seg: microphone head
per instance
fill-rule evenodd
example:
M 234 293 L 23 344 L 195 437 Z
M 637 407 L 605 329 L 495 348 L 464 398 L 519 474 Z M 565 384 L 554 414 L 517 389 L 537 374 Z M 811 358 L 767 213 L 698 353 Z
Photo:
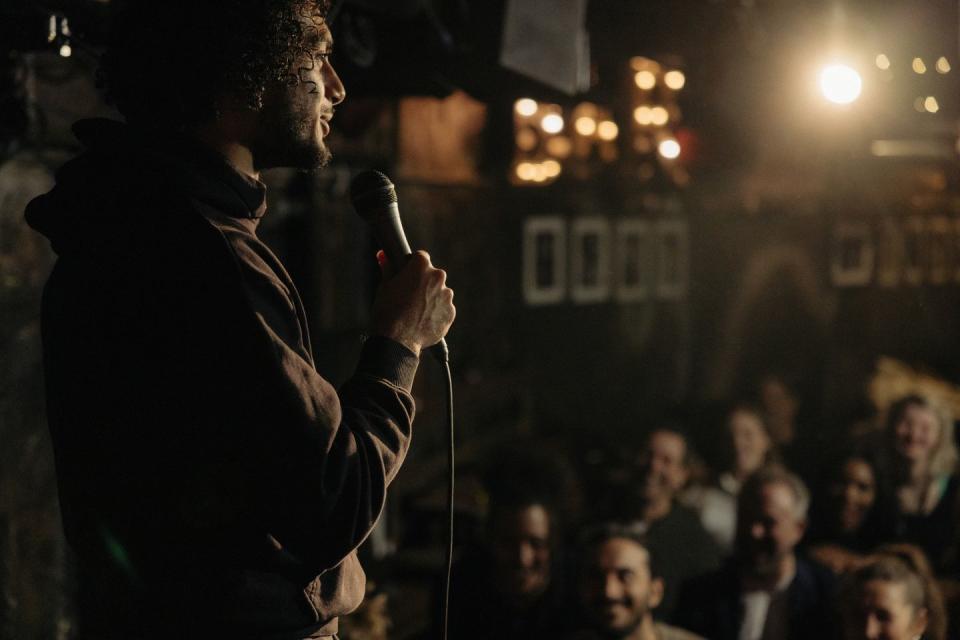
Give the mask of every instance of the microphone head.
M 388 177 L 379 171 L 367 170 L 357 175 L 351 180 L 350 189 L 350 198 L 355 209 L 359 215 L 368 221 L 374 218 L 391 205 L 398 202 L 394 186 Z

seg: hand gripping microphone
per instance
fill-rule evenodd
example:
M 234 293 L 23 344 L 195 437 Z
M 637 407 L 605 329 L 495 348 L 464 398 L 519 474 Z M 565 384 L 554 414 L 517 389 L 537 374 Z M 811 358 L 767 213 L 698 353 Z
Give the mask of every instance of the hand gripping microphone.
M 407 261 L 412 253 L 404 232 L 399 213 L 398 201 L 394 186 L 388 177 L 382 173 L 374 170 L 368 170 L 359 174 L 351 181 L 350 196 L 354 209 L 370 226 L 377 241 L 381 246 L 386 256 L 395 269 L 401 268 Z M 443 363 L 448 362 L 449 355 L 445 340 L 441 338 L 440 342 L 430 347 L 430 351 Z

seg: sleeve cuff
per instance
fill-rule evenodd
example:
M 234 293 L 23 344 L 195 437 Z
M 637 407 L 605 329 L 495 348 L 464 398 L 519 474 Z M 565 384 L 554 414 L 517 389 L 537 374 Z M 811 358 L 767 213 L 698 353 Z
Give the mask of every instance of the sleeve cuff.
M 362 349 L 357 370 L 357 374 L 367 375 L 388 381 L 410 392 L 412 388 L 414 379 L 419 362 L 419 358 L 415 354 L 400 343 L 382 336 L 371 336 L 365 342 Z

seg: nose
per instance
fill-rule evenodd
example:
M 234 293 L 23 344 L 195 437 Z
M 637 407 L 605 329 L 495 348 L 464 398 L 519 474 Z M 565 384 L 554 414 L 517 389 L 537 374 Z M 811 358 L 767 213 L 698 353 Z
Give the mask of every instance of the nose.
M 867 640 L 879 640 L 881 637 L 881 625 L 875 616 L 871 615 L 867 619 L 865 623 L 864 636 Z
M 525 542 L 520 544 L 517 550 L 517 557 L 519 565 L 524 568 L 528 569 L 533 567 L 535 563 L 535 550 L 531 544 Z
M 326 59 L 325 63 L 327 67 L 327 71 L 324 75 L 325 93 L 329 96 L 332 103 L 335 106 L 342 103 L 346 96 L 346 91 L 344 86 L 336 71 L 328 59 Z
M 619 583 L 615 575 L 609 575 L 605 577 L 604 586 L 604 595 L 607 600 L 619 600 L 621 596 Z

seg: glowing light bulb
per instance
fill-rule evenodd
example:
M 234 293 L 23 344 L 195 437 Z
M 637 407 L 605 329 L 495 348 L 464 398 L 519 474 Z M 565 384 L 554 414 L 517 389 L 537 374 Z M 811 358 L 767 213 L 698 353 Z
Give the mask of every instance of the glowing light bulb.
M 597 131 L 597 123 L 593 118 L 586 116 L 580 116 L 575 122 L 575 129 L 580 135 L 587 136 L 591 136 Z
M 544 173 L 547 178 L 554 178 L 558 176 L 561 172 L 562 168 L 560 163 L 555 160 L 547 160 L 542 163 Z
M 654 73 L 648 70 L 643 70 L 636 73 L 634 79 L 636 84 L 640 89 L 645 90 L 653 89 L 656 85 L 656 77 Z
M 669 114 L 666 108 L 660 106 L 656 106 L 651 111 L 651 116 L 652 124 L 659 126 L 665 125 L 669 120 Z
M 557 114 L 548 114 L 541 120 L 541 126 L 546 133 L 555 134 L 563 130 L 564 124 L 563 118 Z
M 72 56 L 72 48 L 69 43 L 64 43 L 59 50 L 59 56 L 66 58 Z
M 926 74 L 927 68 L 924 62 L 921 57 L 915 57 L 912 62 L 912 67 L 914 71 L 918 74 Z
M 946 57 L 940 57 L 936 63 L 936 69 L 938 73 L 942 74 L 946 74 L 950 72 L 952 67 Z
M 678 158 L 681 152 L 681 145 L 674 139 L 668 138 L 661 141 L 658 146 L 658 151 L 661 156 L 667 159 L 674 159 Z
M 833 103 L 843 105 L 852 103 L 860 96 L 862 89 L 862 79 L 858 72 L 846 65 L 831 65 L 824 68 L 820 75 L 820 88 L 826 99 Z
M 634 111 L 634 118 L 637 123 L 643 126 L 648 126 L 652 124 L 652 109 L 648 106 L 644 105 L 636 108 Z
M 617 125 L 613 121 L 607 120 L 598 124 L 598 134 L 601 139 L 608 141 L 614 140 L 618 136 L 619 130 Z
M 876 56 L 875 63 L 878 68 L 882 70 L 888 70 L 891 65 L 889 58 L 885 54 L 881 53 Z
M 515 104 L 515 108 L 517 113 L 522 116 L 527 117 L 533 116 L 538 111 L 538 105 L 535 100 L 528 98 L 519 99 Z
M 684 73 L 678 70 L 673 70 L 666 73 L 664 77 L 664 81 L 667 86 L 668 87 L 673 90 L 681 90 L 685 85 L 686 79 Z
M 928 96 L 924 101 L 924 107 L 927 112 L 933 113 L 937 113 L 940 109 L 938 102 L 934 96 Z
M 555 136 L 548 139 L 546 145 L 547 152 L 555 157 L 563 159 L 568 157 L 572 151 L 572 144 L 569 138 L 564 136 Z

